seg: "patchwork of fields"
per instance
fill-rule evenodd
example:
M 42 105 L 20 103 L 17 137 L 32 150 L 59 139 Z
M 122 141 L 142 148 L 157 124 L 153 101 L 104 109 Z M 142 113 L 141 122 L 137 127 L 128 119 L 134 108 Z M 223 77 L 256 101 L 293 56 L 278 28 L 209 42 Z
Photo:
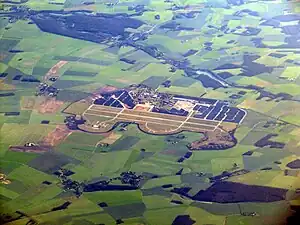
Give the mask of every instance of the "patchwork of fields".
M 3 0 L 0 5 L 0 224 L 11 225 L 31 224 L 72 225 L 114 224 L 142 225 L 272 225 L 299 224 L 300 188 L 300 4 L 298 0 L 53 0 Z

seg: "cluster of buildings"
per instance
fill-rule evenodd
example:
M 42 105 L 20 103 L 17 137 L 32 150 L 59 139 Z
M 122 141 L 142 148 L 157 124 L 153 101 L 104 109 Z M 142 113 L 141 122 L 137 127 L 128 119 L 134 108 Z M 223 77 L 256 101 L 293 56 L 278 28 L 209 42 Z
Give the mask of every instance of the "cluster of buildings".
M 11 182 L 11 181 L 7 179 L 5 174 L 0 173 L 0 183 L 3 184 L 10 184 Z
M 159 107 L 170 108 L 174 105 L 176 101 L 173 98 L 173 96 L 167 93 L 160 93 L 153 89 L 145 85 L 141 84 L 137 85 L 134 85 L 130 86 L 130 89 L 129 94 L 133 99 L 136 104 L 142 104 L 149 103 L 149 104 L 154 106 L 155 107 Z
M 84 118 L 83 120 L 81 116 L 77 116 L 71 115 L 72 116 L 67 116 L 64 121 L 64 122 L 67 126 L 69 129 L 76 130 L 78 127 L 78 125 L 86 123 L 85 122 Z
M 49 85 L 45 83 L 40 83 L 37 89 L 37 91 L 36 95 L 43 95 L 51 97 L 56 97 L 58 95 L 59 91 L 60 90 L 55 87 L 50 85 Z

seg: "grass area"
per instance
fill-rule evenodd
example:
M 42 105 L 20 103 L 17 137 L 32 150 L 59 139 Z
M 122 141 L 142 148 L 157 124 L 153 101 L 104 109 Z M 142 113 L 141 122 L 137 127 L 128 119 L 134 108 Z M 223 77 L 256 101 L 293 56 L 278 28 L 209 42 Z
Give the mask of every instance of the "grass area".
M 196 81 L 196 82 L 187 87 L 185 87 L 171 86 L 170 88 L 160 87 L 159 90 L 160 92 L 164 92 L 174 94 L 183 94 L 190 96 L 194 96 L 198 97 L 202 95 L 202 94 L 206 92 L 206 90 L 202 85 L 200 81 Z
M 75 199 L 73 200 L 71 205 L 65 210 L 66 213 L 72 216 L 81 215 L 81 214 L 90 213 L 94 213 L 103 211 L 103 209 L 98 206 L 96 202 L 92 201 L 86 197 L 82 196 L 78 199 Z
M 236 82 L 239 84 L 244 85 L 251 85 L 249 84 L 255 85 L 261 87 L 265 87 L 272 86 L 272 83 L 265 81 L 256 77 L 244 77 L 240 79 Z
M 132 170 L 137 172 L 141 172 L 146 171 L 150 173 L 162 175 L 172 175 L 179 171 L 181 167 L 178 163 L 175 162 L 165 161 L 162 160 L 149 158 L 150 159 L 144 159 L 139 161 L 132 164 L 131 169 Z
M 19 194 L 9 189 L 9 186 L 6 187 L 5 185 L 1 185 L 0 188 L 0 193 L 1 195 L 6 197 L 10 199 L 13 199 L 18 197 L 19 195 Z
M 105 86 L 105 84 L 96 82 L 96 83 L 87 84 L 85 85 L 75 86 L 71 88 L 69 88 L 69 90 L 78 91 L 82 91 L 86 93 L 93 93 L 98 91 L 101 87 Z
M 54 4 L 50 4 L 48 0 L 31 0 L 25 4 L 32 9 L 39 10 L 58 10 L 63 9 L 63 5 Z M 63 3 L 66 1 L 64 0 L 55 0 L 51 2 L 59 3 Z
M 299 178 L 298 177 L 290 176 L 284 176 L 284 174 L 280 173 L 270 181 L 267 185 L 267 186 L 279 188 L 288 189 L 297 189 L 299 184 L 295 182 L 297 182 Z
M 104 66 L 83 62 L 78 61 L 76 62 L 69 62 L 66 64 L 66 68 L 68 68 L 68 70 L 73 71 L 84 72 L 99 73 L 100 70 L 104 68 Z M 86 57 L 86 56 L 83 52 L 84 57 Z M 68 75 L 68 73 L 65 74 Z
M 63 218 L 67 216 L 68 214 L 62 210 L 58 210 L 60 211 L 56 211 L 44 213 L 36 215 L 35 215 L 32 217 L 40 223 L 46 223 L 44 222 L 51 223 L 59 222 L 64 219 Z
M 19 196 L 16 198 L 6 203 L 3 207 L 3 212 L 14 212 L 17 210 L 19 210 L 23 212 L 31 212 L 33 213 L 38 211 L 39 213 L 43 213 L 48 211 L 51 210 L 50 206 L 56 206 L 62 202 L 58 199 L 54 200 L 50 200 L 51 198 L 52 197 L 58 193 L 57 189 L 54 187 L 48 187 L 44 185 L 38 185 L 36 186 L 32 186 L 28 187 L 28 189 Z M 37 204 L 39 204 L 41 208 L 37 208 Z M 44 192 L 49 194 L 51 195 L 45 195 Z M 48 201 L 48 204 L 44 204 L 47 203 Z
M 18 167 L 8 174 L 8 179 L 12 180 L 16 180 L 21 181 L 24 185 L 28 187 L 35 186 L 40 184 L 44 181 L 46 180 L 49 181 L 56 181 L 56 178 L 54 177 L 34 169 L 28 166 L 24 165 Z
M 144 218 L 140 217 L 140 218 L 138 217 L 136 217 L 134 218 L 125 219 L 124 221 L 124 225 L 136 225 L 143 224 L 145 222 Z
M 196 221 L 200 221 L 200 223 L 201 225 L 208 224 L 216 224 L 220 225 L 224 223 L 225 217 L 226 216 L 221 216 L 212 214 L 207 212 L 204 210 L 200 208 L 189 206 L 185 212 L 185 213 L 189 214 L 192 219 Z
M 38 61 L 41 59 L 41 55 L 40 55 L 35 52 L 23 52 L 15 55 L 10 61 L 8 65 L 21 71 L 26 74 L 32 74 L 33 69 Z
M 52 199 L 48 199 L 45 201 L 39 203 L 38 205 L 34 203 L 29 206 L 26 207 L 26 211 L 27 213 L 32 215 L 41 213 L 42 212 L 48 212 L 52 209 L 56 207 L 65 203 L 65 199 L 59 198 L 54 198 Z
M 137 159 L 140 155 L 140 151 L 138 150 L 133 150 L 130 156 L 125 164 L 123 169 L 124 171 L 129 170 L 130 170 L 131 166 Z
M 231 29 L 233 29 L 237 27 L 238 26 L 240 26 L 241 22 L 241 20 L 229 20 L 227 24 L 227 26 Z
M 51 125 L 61 124 L 59 125 L 64 124 L 64 121 L 66 116 L 60 113 L 54 114 L 42 114 L 35 111 L 31 111 L 33 112 L 31 113 L 29 123 L 33 125 L 34 124 L 40 124 L 42 123 L 40 122 L 45 120 L 50 122 L 48 123 Z
M 172 207 L 176 207 L 176 205 L 170 203 L 170 199 L 167 198 L 163 196 L 157 195 L 152 195 L 148 196 L 143 196 L 143 201 L 146 206 L 146 208 L 150 210 L 151 209 L 168 208 Z
M 245 126 L 240 126 L 236 131 L 234 135 L 237 140 L 240 141 L 247 136 L 247 135 L 251 130 L 249 127 Z
M 6 64 L 2 63 L 0 63 L 0 73 L 3 73 L 5 70 L 6 72 L 6 70 L 8 67 Z
M 126 204 L 138 203 L 142 201 L 142 194 L 140 190 L 135 190 L 131 191 L 113 191 L 97 192 L 85 193 L 84 196 L 96 204 L 98 204 L 102 202 L 104 202 L 109 206 L 125 205 Z
M 229 157 L 235 158 L 240 156 L 244 153 L 250 150 L 255 148 L 255 146 L 247 145 L 242 145 L 240 144 L 230 149 L 222 151 L 215 150 L 207 151 L 194 151 L 192 156 L 191 159 L 194 160 L 207 160 L 220 158 L 220 159 L 224 158 Z
M 66 108 L 63 112 L 65 113 L 77 115 L 81 115 L 90 105 L 91 104 L 85 101 L 78 101 L 76 102 L 71 104 L 67 107 Z
M 43 192 L 42 192 L 30 199 L 31 200 L 26 203 L 30 203 L 34 206 L 44 203 L 46 201 L 50 200 L 54 198 L 58 195 L 63 191 L 60 187 L 53 185 L 52 185 L 48 187 L 43 187 Z
M 142 188 L 145 189 L 147 189 L 161 186 L 165 184 L 179 184 L 181 183 L 180 176 L 167 176 L 165 177 L 153 179 L 150 180 L 145 183 Z
M 20 102 L 21 96 L 33 95 L 32 94 L 32 90 L 28 89 L 26 90 L 21 90 L 17 92 L 12 96 L 9 96 L 3 97 L 0 99 L 1 109 L 1 114 L 4 112 L 19 112 L 20 110 Z M 8 88 L 12 91 L 16 88 Z M 5 90 L 8 91 L 10 90 Z M 25 113 L 27 112 L 22 112 Z
M 213 158 L 211 161 L 213 174 L 215 175 L 219 175 L 220 174 L 224 171 L 231 171 L 235 168 L 233 166 L 235 162 L 239 167 L 241 170 L 243 167 L 243 160 L 242 156 L 238 156 L 240 157 L 236 157 L 228 158 L 229 157 L 221 158 Z
M 11 124 L 28 124 L 30 119 L 31 113 L 31 111 L 29 110 L 22 110 L 24 111 L 20 111 L 20 114 L 15 116 L 14 115 L 10 116 L 5 116 L 4 114 L 0 115 L 0 121 L 4 123 Z M 5 108 L 5 107 L 6 106 L 2 107 Z M 17 112 L 19 111 L 14 111 Z M 13 110 L 12 112 L 14 112 Z
M 162 136 L 152 136 L 148 135 L 148 137 L 145 137 L 145 134 L 141 133 L 140 133 L 139 137 L 140 137 L 139 143 L 135 144 L 134 148 L 139 150 L 144 148 L 148 152 L 156 152 L 161 150 L 166 144 L 164 141 L 164 137 Z M 136 127 L 135 129 L 137 129 Z
M 300 108 L 299 104 L 295 102 L 287 101 L 282 101 L 278 103 L 276 107 L 273 108 L 270 112 L 270 114 L 274 117 L 279 118 L 290 123 L 297 124 L 299 125 L 299 115 L 297 112 Z
M 170 66 L 166 64 L 152 63 L 150 63 L 145 67 L 138 71 L 138 73 L 143 75 L 143 77 L 150 77 L 151 75 L 154 76 L 163 76 L 170 77 L 173 75 L 169 71 Z
M 232 225 L 238 224 L 249 225 L 255 224 L 259 225 L 263 225 L 264 223 L 264 221 L 259 217 L 249 217 L 233 215 L 234 216 L 229 216 L 226 221 L 228 222 L 225 224 Z
M 162 22 L 166 22 L 170 20 L 171 20 L 173 15 L 171 11 L 147 11 L 149 12 L 144 12 L 142 16 L 138 16 L 137 18 L 146 22 L 148 22 L 152 24 L 158 24 Z M 155 16 L 158 15 L 160 16 L 160 18 L 159 20 L 155 19 Z
M 235 68 L 237 69 L 232 69 L 218 70 L 216 71 L 219 73 L 227 72 L 230 73 L 230 74 L 235 76 L 239 75 L 243 73 L 243 70 L 240 68 Z M 238 80 L 240 80 L 239 78 Z
M 189 132 L 182 132 L 181 134 L 185 136 L 184 141 L 189 143 L 200 139 L 204 137 L 205 136 L 201 133 Z
M 76 155 L 83 155 L 78 152 L 84 151 L 82 152 L 86 151 L 91 153 L 97 150 L 96 146 L 94 145 L 86 145 L 78 143 L 72 143 L 68 142 L 64 141 L 66 142 L 61 143 L 58 148 L 61 150 L 59 151 L 64 151 L 68 149 L 71 149 L 77 152 Z M 80 158 L 80 156 L 77 156 L 77 158 Z M 69 151 L 65 152 L 68 153 L 68 152 Z
M 266 88 L 266 90 L 271 92 L 275 94 L 282 93 L 287 93 L 294 96 L 296 95 L 300 95 L 300 90 L 298 85 L 294 83 L 291 83 L 287 84 L 281 84 L 273 85 L 269 87 Z
M 174 49 L 174 46 L 176 46 L 176 52 L 184 53 L 188 51 L 189 49 L 184 46 L 180 41 L 167 36 L 161 35 L 152 35 L 147 41 L 148 44 L 152 45 L 156 45 L 164 43 L 163 44 L 164 48 L 170 50 Z
M 222 22 L 224 17 L 224 12 L 227 10 L 225 10 L 221 8 L 222 9 L 216 9 L 212 10 L 216 13 L 214 13 L 209 16 L 210 18 L 209 17 L 210 24 L 213 24 L 217 26 L 220 26 Z
M 169 208 L 157 209 L 148 210 L 144 213 L 144 217 L 149 225 L 158 225 L 156 224 L 165 225 L 170 225 L 178 215 L 183 215 L 187 207 L 185 206 L 178 206 L 176 207 Z
M 207 98 L 218 99 L 223 100 L 228 99 L 228 94 L 227 94 L 221 89 L 213 90 L 209 88 L 209 90 L 207 87 L 206 92 L 206 93 L 203 97 Z
M 257 63 L 262 64 L 268 66 L 278 66 L 282 65 L 287 58 L 285 57 L 280 58 L 272 57 L 268 55 L 265 55 L 261 57 L 258 59 L 254 61 Z
M 74 51 L 69 55 L 67 56 L 74 56 L 82 58 L 91 59 L 93 59 L 89 61 L 95 61 L 95 60 L 104 62 L 105 65 L 108 61 L 108 63 L 112 63 L 117 61 L 117 55 L 109 52 L 105 51 L 105 48 L 107 48 L 107 46 L 99 44 L 93 43 L 89 44 L 85 44 L 82 48 L 78 49 L 78 51 Z
M 270 182 L 281 172 L 278 171 L 254 171 L 252 172 L 238 176 L 232 177 L 228 179 L 229 181 L 246 184 L 251 185 L 269 186 Z
M 253 95 L 253 96 L 246 99 L 238 105 L 238 107 L 246 109 L 251 109 L 258 112 L 263 113 L 267 113 L 274 109 L 279 103 L 274 101 L 266 101 L 266 99 L 256 100 L 257 95 Z
M 299 115 L 290 115 L 286 116 L 282 116 L 281 118 L 282 120 L 292 124 L 300 125 L 300 123 L 299 119 L 300 119 Z
M 287 67 L 281 75 L 280 77 L 285 78 L 289 80 L 295 80 L 300 74 L 299 70 L 298 69 L 297 71 L 298 67 Z
M 99 223 L 100 220 L 102 223 L 109 224 L 114 224 L 115 222 L 115 220 L 107 213 L 96 213 L 98 214 L 94 214 L 85 216 L 79 216 L 78 215 L 77 220 L 84 219 L 91 222 L 95 224 Z
M 26 164 L 33 159 L 39 155 L 40 154 L 34 153 L 17 152 L 11 151 L 7 151 L 3 158 L 4 160 L 21 164 Z
M 96 177 L 100 177 L 102 175 L 110 175 L 114 174 L 119 171 L 121 171 L 131 154 L 131 151 L 127 150 L 125 151 L 121 151 L 105 153 L 95 153 L 93 154 L 86 151 L 77 151 L 72 153 L 74 153 L 73 157 L 77 157 L 85 163 L 76 166 L 71 170 L 76 173 L 70 177 L 75 180 L 81 180 L 79 181 L 89 180 Z M 69 152 L 63 152 L 67 154 Z M 81 155 L 84 154 L 85 156 Z
M 1 173 L 6 174 L 10 173 L 12 171 L 18 167 L 22 165 L 21 163 L 7 160 L 3 159 L 3 157 L 1 157 L 0 160 L 0 169 Z
M 35 38 L 42 37 L 40 36 L 44 33 L 35 26 L 29 26 L 27 25 L 27 21 L 23 20 L 18 20 L 10 29 L 5 31 L 2 38 L 5 39 L 21 40 L 25 38 Z M 22 49 L 20 49 L 20 45 L 16 47 L 20 50 L 24 50 Z M 30 47 L 29 45 L 28 48 Z
M 15 145 L 23 145 L 28 142 L 32 142 L 37 143 L 44 137 L 54 129 L 54 126 L 48 125 L 33 125 L 13 124 L 4 124 L 1 128 L 1 142 L 6 144 Z
M 70 143 L 81 145 L 86 145 L 95 146 L 100 140 L 104 139 L 104 136 L 97 134 L 92 134 L 80 132 L 74 132 L 70 135 L 69 135 L 65 141 L 65 142 Z

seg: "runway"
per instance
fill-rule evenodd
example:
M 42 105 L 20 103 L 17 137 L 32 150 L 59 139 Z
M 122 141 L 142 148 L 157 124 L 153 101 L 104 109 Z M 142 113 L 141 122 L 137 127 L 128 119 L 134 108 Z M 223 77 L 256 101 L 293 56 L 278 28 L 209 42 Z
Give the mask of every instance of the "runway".
M 146 129 L 150 129 L 154 133 L 160 132 L 167 133 L 171 131 L 175 132 L 180 130 L 197 131 L 212 131 L 216 129 L 220 123 L 219 121 L 215 121 L 203 119 L 188 116 L 180 116 L 168 114 L 165 114 L 154 112 L 143 111 L 132 109 L 117 108 L 108 106 L 98 105 L 91 105 L 82 115 L 87 118 L 90 116 L 92 117 L 94 121 L 90 121 L 90 123 L 96 123 L 98 116 L 101 123 L 102 129 L 108 129 L 112 127 L 115 123 L 120 122 L 134 122 L 146 127 Z

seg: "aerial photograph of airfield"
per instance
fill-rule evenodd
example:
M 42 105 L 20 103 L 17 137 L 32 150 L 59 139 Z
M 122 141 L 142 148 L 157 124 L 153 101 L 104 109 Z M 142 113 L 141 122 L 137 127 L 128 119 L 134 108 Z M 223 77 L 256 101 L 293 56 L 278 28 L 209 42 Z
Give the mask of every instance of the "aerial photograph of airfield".
M 300 0 L 0 0 L 0 223 L 7 225 L 272 225 L 298 225 L 300 219 Z
M 86 129 L 92 131 L 97 131 L 108 132 L 114 127 L 117 122 L 133 122 L 138 124 L 143 127 L 144 131 L 155 134 L 165 134 L 178 133 L 185 130 L 198 132 L 205 131 L 215 131 L 223 123 L 227 122 L 236 123 L 240 123 L 247 113 L 240 109 L 228 106 L 228 103 L 222 103 L 217 100 L 182 96 L 172 96 L 165 94 L 152 92 L 146 87 L 138 87 L 134 90 L 129 92 L 125 90 L 117 91 L 101 96 L 94 101 L 82 114 L 87 123 L 93 126 L 90 130 L 86 124 Z

